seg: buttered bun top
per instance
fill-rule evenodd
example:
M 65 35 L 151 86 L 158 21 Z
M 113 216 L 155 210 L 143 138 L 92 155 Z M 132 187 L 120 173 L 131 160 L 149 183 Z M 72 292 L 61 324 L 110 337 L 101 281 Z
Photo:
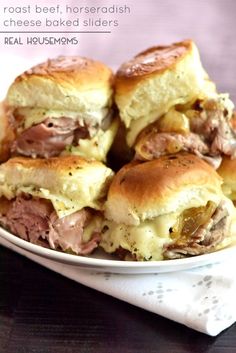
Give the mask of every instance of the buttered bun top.
M 95 111 L 105 107 L 110 104 L 112 92 L 113 75 L 111 69 L 104 64 L 87 58 L 76 56 L 59 56 L 58 58 L 50 59 L 45 62 L 35 66 L 21 75 L 17 77 L 9 89 L 7 95 L 7 101 L 10 106 L 17 108 L 23 108 L 27 107 L 40 108 L 51 110 L 85 111 L 86 110 Z
M 105 214 L 108 219 L 117 223 L 121 223 L 131 225 L 138 225 L 143 221 L 174 212 L 179 214 L 188 208 L 204 206 L 210 201 L 217 203 L 224 197 L 221 189 L 222 179 L 210 165 L 194 155 L 184 153 L 180 153 L 175 155 L 164 156 L 158 159 L 144 163 L 132 162 L 124 166 L 115 176 L 111 184 L 108 194 L 108 198 L 105 207 Z
M 17 157 L 10 159 L 5 163 L 1 164 L 0 169 L 0 198 L 4 197 L 11 200 L 23 193 L 36 197 L 46 199 L 51 201 L 58 216 L 61 217 L 71 214 L 85 207 L 89 207 L 100 210 L 103 206 L 103 199 L 106 195 L 107 189 L 113 175 L 112 170 L 100 162 L 93 160 L 87 160 L 78 156 L 62 156 L 48 159 L 33 159 L 22 157 Z
M 133 80 L 139 78 L 153 74 L 153 73 L 162 72 L 176 65 L 178 60 L 181 60 L 188 52 L 192 50 L 191 46 L 193 45 L 193 42 L 185 40 L 187 41 L 175 43 L 168 46 L 160 46 L 152 47 L 138 54 L 131 60 L 122 64 L 117 73 L 118 78 L 122 81 L 122 78 L 132 78 Z
M 154 121 L 169 110 L 173 106 L 177 104 L 185 104 L 198 96 L 201 91 L 215 89 L 214 85 L 210 83 L 201 63 L 198 50 L 193 41 L 189 40 L 185 40 L 168 46 L 161 46 L 153 47 L 142 52 L 129 61 L 121 65 L 116 75 L 115 88 L 115 100 L 120 111 L 121 118 L 128 129 L 128 134 L 127 139 L 129 146 L 133 145 L 138 134 L 143 128 Z

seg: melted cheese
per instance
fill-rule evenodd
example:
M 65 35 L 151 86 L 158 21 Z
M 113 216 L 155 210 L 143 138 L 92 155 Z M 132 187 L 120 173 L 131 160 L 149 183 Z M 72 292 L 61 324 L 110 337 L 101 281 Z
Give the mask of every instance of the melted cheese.
M 59 218 L 69 215 L 75 212 L 80 210 L 84 207 L 90 207 L 96 209 L 100 209 L 101 207 L 100 203 L 96 200 L 92 200 L 88 196 L 86 199 L 86 193 L 80 196 L 73 199 L 73 200 L 66 196 L 59 193 L 51 193 L 48 189 L 42 188 L 38 188 L 31 186 L 21 186 L 16 189 L 15 188 L 5 184 L 6 185 L 1 185 L 1 195 L 5 197 L 10 200 L 17 196 L 22 194 L 22 192 L 31 195 L 35 197 L 46 199 L 51 201 L 56 212 Z
M 84 126 L 84 120 L 88 123 L 101 125 L 102 120 L 104 119 L 108 112 L 108 108 L 101 109 L 100 111 L 82 112 L 65 111 L 53 110 L 48 110 L 37 108 L 19 108 L 16 113 L 24 118 L 22 129 L 26 129 L 42 122 L 48 118 L 59 118 L 64 117 L 73 119 L 78 120 L 81 126 Z
M 97 231 L 98 232 L 100 233 L 102 224 L 102 218 L 99 216 L 93 216 L 92 220 L 89 223 L 84 229 L 82 237 L 84 243 L 88 242 L 92 237 L 93 233 Z
M 72 146 L 68 147 L 66 151 L 62 153 L 63 155 L 70 154 L 82 156 L 82 157 L 89 158 L 101 161 L 106 161 L 106 156 L 112 144 L 118 128 L 118 122 L 116 119 L 111 125 L 111 126 L 108 130 L 104 131 L 102 129 L 98 130 L 97 134 L 93 138 L 89 139 L 80 139 L 79 146 Z
M 61 218 L 71 214 L 77 211 L 82 209 L 86 203 L 86 199 L 85 201 L 81 196 L 81 198 L 77 198 L 73 200 L 65 196 L 58 193 L 58 194 L 51 193 L 48 189 L 41 188 L 38 190 L 35 189 L 30 187 L 21 187 L 19 193 L 24 192 L 33 196 L 49 200 L 51 201 L 56 212 L 60 219 Z M 93 204 L 95 205 L 90 205 L 90 207 L 97 208 L 97 205 Z
M 127 142 L 129 146 L 133 146 L 138 135 L 145 127 L 157 120 L 164 115 L 168 115 L 169 110 L 171 109 L 170 113 L 172 116 L 172 120 L 176 120 L 177 114 L 175 117 L 175 106 L 179 104 L 183 104 L 182 98 L 178 99 L 178 100 L 171 102 L 171 106 L 166 105 L 161 111 L 153 111 L 143 116 L 136 120 L 131 120 L 129 124 L 125 126 L 128 128 L 127 138 Z M 222 110 L 225 108 L 228 112 L 228 116 L 231 117 L 234 109 L 234 104 L 229 98 L 229 93 L 221 94 L 217 94 L 215 90 L 215 85 L 211 81 L 205 80 L 202 89 L 197 96 L 192 98 L 188 103 L 184 104 L 185 108 L 184 113 L 190 108 L 192 103 L 198 99 L 213 99 L 217 101 Z M 181 125 L 180 129 L 187 130 L 188 128 L 186 120 L 184 122 L 184 115 L 181 122 L 178 116 L 178 123 L 176 124 L 172 122 L 175 125 L 179 125 L 179 121 Z M 170 129 L 170 131 L 175 131 L 175 129 Z
M 163 260 L 163 247 L 172 243 L 176 240 L 170 236 L 170 228 L 173 228 L 180 216 L 178 212 L 168 214 L 159 216 L 151 220 L 144 221 L 138 226 L 129 226 L 122 224 L 118 224 L 114 222 L 105 220 L 103 224 L 102 238 L 100 245 L 106 252 L 111 253 L 115 252 L 120 247 L 129 251 L 131 254 L 136 256 L 137 260 L 142 261 L 152 260 L 153 261 Z M 224 239 L 216 246 L 215 250 L 223 248 L 233 243 L 236 244 L 236 209 L 231 201 L 227 198 L 223 196 L 224 206 L 229 214 L 229 226 L 228 231 Z
M 225 183 L 222 186 L 223 193 L 232 200 L 236 200 L 236 192 L 235 190 L 234 192 L 235 188 L 233 188 Z
M 163 258 L 162 252 L 164 244 L 168 244 L 171 242 L 169 229 L 174 226 L 178 217 L 178 213 L 171 213 L 171 214 L 159 216 L 152 220 L 142 222 L 139 226 L 128 226 L 123 224 L 119 225 L 111 221 L 105 221 L 103 225 L 102 239 L 100 245 L 106 252 L 111 253 L 115 252 L 120 247 L 129 251 L 136 256 L 139 261 L 152 260 L 162 260 Z

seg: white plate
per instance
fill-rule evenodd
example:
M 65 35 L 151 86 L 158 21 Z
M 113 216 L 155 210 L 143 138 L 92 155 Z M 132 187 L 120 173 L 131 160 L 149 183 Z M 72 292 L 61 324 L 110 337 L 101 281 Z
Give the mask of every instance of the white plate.
M 113 257 L 101 251 L 97 251 L 92 255 L 86 257 L 82 256 L 73 255 L 45 248 L 30 243 L 19 238 L 0 227 L 0 236 L 9 242 L 15 245 L 14 250 L 23 249 L 32 254 L 32 253 L 57 262 L 77 266 L 80 268 L 102 272 L 115 273 L 132 274 L 155 273 L 159 273 L 172 272 L 181 270 L 185 270 L 201 266 L 218 262 L 235 255 L 236 253 L 236 244 L 224 249 L 211 253 L 182 259 L 159 261 L 140 262 L 124 261 L 117 260 Z

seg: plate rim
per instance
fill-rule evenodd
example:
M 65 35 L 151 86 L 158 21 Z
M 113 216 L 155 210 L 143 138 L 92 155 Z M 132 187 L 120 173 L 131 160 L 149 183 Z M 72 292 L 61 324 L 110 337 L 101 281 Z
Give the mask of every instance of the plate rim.
M 236 243 L 222 249 L 209 253 L 185 258 L 177 259 L 154 261 L 145 261 L 139 262 L 108 259 L 92 258 L 94 257 L 76 255 L 64 253 L 56 250 L 45 248 L 39 245 L 34 244 L 20 238 L 1 227 L 0 228 L 0 236 L 9 242 L 29 252 L 42 257 L 52 260 L 82 267 L 86 266 L 90 268 L 103 268 L 112 269 L 110 268 L 119 269 L 132 269 L 130 270 L 149 269 L 156 268 L 156 270 L 167 268 L 167 270 L 162 272 L 173 272 L 183 268 L 186 270 L 195 267 L 199 267 L 205 264 L 219 261 L 218 256 L 221 258 L 236 250 Z

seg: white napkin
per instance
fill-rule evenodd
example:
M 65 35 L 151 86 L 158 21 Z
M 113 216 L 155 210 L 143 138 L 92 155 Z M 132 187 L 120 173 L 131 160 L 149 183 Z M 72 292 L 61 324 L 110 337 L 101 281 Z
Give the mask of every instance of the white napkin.
M 87 286 L 142 308 L 178 322 L 198 331 L 214 336 L 231 325 L 236 321 L 236 307 L 235 303 L 236 293 L 236 279 L 235 270 L 236 260 L 232 257 L 226 261 L 186 271 L 182 271 L 162 274 L 145 274 L 131 275 L 100 273 L 81 269 L 76 266 L 56 262 L 33 254 L 28 251 L 21 249 L 0 237 L 0 244 L 60 274 Z

